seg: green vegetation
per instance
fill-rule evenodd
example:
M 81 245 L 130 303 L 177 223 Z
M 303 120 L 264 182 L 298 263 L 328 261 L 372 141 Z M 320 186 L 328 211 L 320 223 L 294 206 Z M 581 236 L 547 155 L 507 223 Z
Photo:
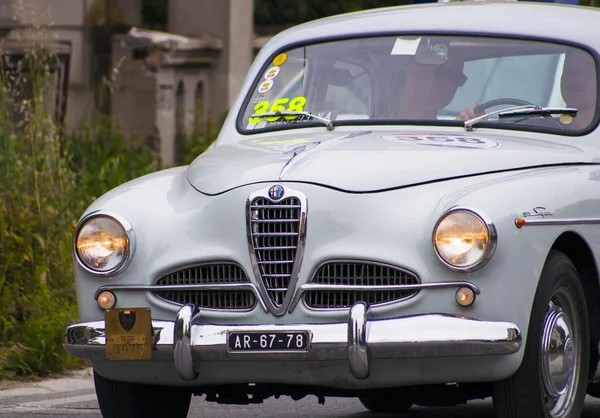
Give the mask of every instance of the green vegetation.
M 259 26 L 288 26 L 336 14 L 374 8 L 410 4 L 412 0 L 304 0 L 297 2 L 287 2 L 279 0 L 254 0 L 254 23 Z M 142 20 L 144 25 L 152 27 L 159 26 L 166 26 L 168 19 L 168 0 L 142 0 Z
M 413 4 L 413 0 L 305 0 L 297 2 L 286 2 L 279 0 L 254 0 L 254 21 L 255 25 L 279 28 L 293 25 L 328 16 L 373 8 Z M 579 4 L 583 6 L 600 6 L 600 0 L 579 0 Z M 162 2 L 166 0 L 145 0 L 151 2 Z
M 279 0 L 254 0 L 254 19 L 255 25 L 276 26 L 297 24 L 320 18 L 338 14 L 374 8 L 411 4 L 412 0 L 306 0 L 299 2 L 283 2 Z
M 0 377 L 35 375 L 42 376 L 77 366 L 79 361 L 66 353 L 62 346 L 62 332 L 66 324 L 78 320 L 71 251 L 72 227 L 89 204 L 105 192 L 133 178 L 163 168 L 159 156 L 139 138 L 125 138 L 111 125 L 111 121 L 99 115 L 93 115 L 94 122 L 62 136 L 54 116 L 52 91 L 54 58 L 38 47 L 26 55 L 19 65 L 11 66 L 7 59 L 0 62 Z M 212 141 L 192 136 L 186 139 L 179 156 L 180 162 L 189 162 Z
M 143 24 L 153 27 L 157 26 L 161 26 L 166 27 L 168 20 L 168 0 L 142 0 L 142 20 Z

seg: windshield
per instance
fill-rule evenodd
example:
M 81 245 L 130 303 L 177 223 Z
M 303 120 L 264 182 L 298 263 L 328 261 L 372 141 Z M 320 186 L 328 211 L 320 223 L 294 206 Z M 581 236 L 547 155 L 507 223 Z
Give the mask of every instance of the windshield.
M 310 115 L 332 120 L 335 126 L 347 124 L 380 124 L 384 123 L 457 124 L 459 120 L 505 108 L 531 104 L 541 107 L 576 108 L 577 114 L 546 114 L 534 113 L 507 118 L 491 115 L 478 124 L 513 129 L 545 129 L 563 133 L 581 131 L 590 127 L 596 111 L 596 65 L 591 55 L 583 49 L 555 43 L 526 40 L 455 36 L 392 36 L 341 40 L 293 48 L 274 57 L 264 68 L 247 98 L 238 121 L 240 130 L 247 133 L 304 126 L 323 126 L 324 122 Z M 261 117 L 262 112 L 271 115 Z

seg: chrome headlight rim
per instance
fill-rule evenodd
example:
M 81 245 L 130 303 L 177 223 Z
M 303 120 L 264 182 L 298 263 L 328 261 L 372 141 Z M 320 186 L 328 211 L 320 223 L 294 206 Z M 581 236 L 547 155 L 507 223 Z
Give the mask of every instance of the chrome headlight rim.
M 447 210 L 440 216 L 433 229 L 432 238 L 432 246 L 437 257 L 443 265 L 451 270 L 459 272 L 473 272 L 482 268 L 488 264 L 496 251 L 498 238 L 496 228 L 490 216 L 482 210 L 478 208 L 467 206 L 456 206 Z M 483 257 L 479 259 L 476 263 L 466 266 L 456 266 L 448 262 L 441 256 L 435 243 L 435 239 L 437 230 L 442 221 L 449 215 L 458 212 L 467 213 L 474 216 L 480 220 L 487 230 L 489 241 L 489 245 Z
M 78 263 L 83 269 L 92 274 L 99 276 L 113 276 L 119 274 L 127 268 L 131 262 L 136 250 L 136 239 L 135 234 L 131 225 L 126 218 L 119 214 L 111 211 L 106 211 L 98 210 L 89 213 L 80 219 L 75 228 L 72 243 L 72 247 L 74 255 Z M 96 270 L 88 266 L 81 259 L 77 250 L 77 239 L 82 228 L 91 220 L 100 217 L 110 218 L 120 224 L 123 228 L 127 236 L 129 243 L 127 251 L 123 260 L 115 267 L 109 270 L 103 271 Z

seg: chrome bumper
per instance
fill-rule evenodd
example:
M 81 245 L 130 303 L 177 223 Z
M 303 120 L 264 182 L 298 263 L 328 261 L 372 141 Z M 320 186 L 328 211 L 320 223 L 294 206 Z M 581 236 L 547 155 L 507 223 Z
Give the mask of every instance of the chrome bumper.
M 432 314 L 381 320 L 367 320 L 367 305 L 359 301 L 350 310 L 347 322 L 314 324 L 268 325 L 230 325 L 192 324 L 196 311 L 194 305 L 185 305 L 177 313 L 175 322 L 152 320 L 155 333 L 153 344 L 154 360 L 173 361 L 179 376 L 188 381 L 197 379 L 200 371 L 197 366 L 204 362 L 262 360 L 316 361 L 347 360 L 354 378 L 363 379 L 369 377 L 372 359 L 408 359 L 415 358 L 514 354 L 521 348 L 521 334 L 518 327 L 512 323 L 482 321 L 470 318 L 437 314 Z M 227 344 L 227 331 L 296 331 L 309 330 L 312 337 L 309 351 L 301 353 L 264 353 L 258 352 L 230 353 Z M 64 348 L 73 355 L 90 358 L 88 348 L 105 346 L 104 321 L 97 321 L 66 326 Z

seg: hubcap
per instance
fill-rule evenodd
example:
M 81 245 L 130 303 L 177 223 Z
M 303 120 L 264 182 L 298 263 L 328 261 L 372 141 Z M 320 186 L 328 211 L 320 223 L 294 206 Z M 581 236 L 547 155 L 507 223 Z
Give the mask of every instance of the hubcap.
M 575 309 L 574 299 L 569 291 L 561 288 L 554 296 L 549 304 L 547 313 L 545 318 L 542 339 L 542 365 L 541 363 L 543 384 L 545 391 L 545 399 L 548 411 L 552 417 L 564 417 L 568 416 L 574 401 L 576 386 L 579 379 L 581 355 L 580 348 L 579 326 Z

